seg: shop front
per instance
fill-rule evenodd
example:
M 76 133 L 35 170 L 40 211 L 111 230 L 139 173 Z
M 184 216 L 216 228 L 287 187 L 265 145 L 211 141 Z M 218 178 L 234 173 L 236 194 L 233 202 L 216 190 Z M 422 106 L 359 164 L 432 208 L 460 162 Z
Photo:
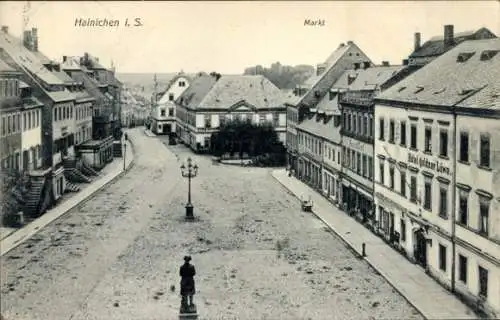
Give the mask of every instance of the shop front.
M 308 184 L 312 187 L 316 189 L 321 190 L 322 185 L 321 172 L 321 166 L 311 159 L 303 155 L 299 160 L 299 179 Z
M 350 180 L 348 177 L 344 177 L 342 184 L 343 205 L 344 211 L 351 215 L 353 215 L 363 222 L 367 222 L 369 220 L 375 220 L 373 197 L 372 197 L 370 189 L 355 182 Z

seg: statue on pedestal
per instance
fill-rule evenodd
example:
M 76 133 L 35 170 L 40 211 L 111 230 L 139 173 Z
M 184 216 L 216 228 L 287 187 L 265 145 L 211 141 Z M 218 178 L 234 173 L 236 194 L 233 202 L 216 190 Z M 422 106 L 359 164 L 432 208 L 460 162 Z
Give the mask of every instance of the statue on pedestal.
M 193 301 L 193 297 L 196 291 L 195 288 L 194 276 L 196 275 L 195 267 L 191 264 L 190 265 L 191 257 L 186 255 L 184 258 L 184 264 L 180 267 L 179 274 L 181 278 L 180 286 L 181 302 L 181 313 L 196 313 L 196 307 Z

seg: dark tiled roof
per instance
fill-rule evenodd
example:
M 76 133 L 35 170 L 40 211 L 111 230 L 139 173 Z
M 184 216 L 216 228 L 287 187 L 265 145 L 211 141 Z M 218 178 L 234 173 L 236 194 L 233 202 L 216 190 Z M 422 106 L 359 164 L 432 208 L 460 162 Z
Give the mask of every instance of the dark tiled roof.
M 439 57 L 390 88 L 377 97 L 376 99 L 409 102 L 441 106 L 452 106 L 465 99 L 476 106 L 487 104 L 498 85 L 500 77 L 500 39 L 495 39 L 476 40 L 466 41 Z M 499 52 L 487 60 L 481 59 L 485 51 Z M 482 102 L 474 100 L 481 98 Z
M 242 101 L 244 101 L 258 109 L 263 108 L 269 108 L 284 107 L 284 97 L 282 91 L 266 78 L 261 75 L 228 75 L 222 77 L 213 85 L 211 89 L 199 104 L 197 108 L 217 108 L 226 109 Z
M 459 103 L 457 106 L 471 108 L 489 109 L 496 110 L 500 110 L 500 80 L 495 83 L 491 83 L 475 94 Z M 499 69 L 500 68 L 500 64 L 497 64 Z
M 444 41 L 444 36 L 437 36 L 433 37 L 427 41 L 417 50 L 413 52 L 410 56 L 410 58 L 425 57 L 437 56 L 442 54 L 446 52 L 455 46 L 465 41 L 475 39 L 477 34 L 481 31 L 486 31 L 491 33 L 488 29 L 484 28 L 474 31 L 467 31 L 454 34 L 454 46 L 445 46 Z
M 300 123 L 297 128 L 300 130 L 307 132 L 326 139 L 332 142 L 339 143 L 341 138 L 340 131 L 340 126 L 334 128 L 334 122 L 333 117 L 328 117 L 327 123 L 321 117 L 323 116 L 314 115 L 307 118 Z
M 185 91 L 177 98 L 176 103 L 189 108 L 196 108 L 207 94 L 216 82 L 215 78 L 209 75 L 204 75 L 195 79 Z
M 403 69 L 403 66 L 378 66 L 365 69 L 352 70 L 346 70 L 343 74 L 333 86 L 333 88 L 343 89 L 347 89 L 351 91 L 357 91 L 374 90 L 382 85 Z M 347 83 L 350 77 L 354 79 L 351 84 Z

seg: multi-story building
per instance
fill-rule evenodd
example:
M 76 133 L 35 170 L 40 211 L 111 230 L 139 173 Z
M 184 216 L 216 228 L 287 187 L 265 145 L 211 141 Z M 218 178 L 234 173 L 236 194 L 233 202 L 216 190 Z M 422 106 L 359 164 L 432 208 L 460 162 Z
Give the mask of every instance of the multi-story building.
M 421 33 L 414 33 L 414 46 L 413 51 L 408 58 L 408 62 L 410 66 L 422 67 L 436 58 L 455 47 L 457 45 L 464 41 L 496 38 L 496 35 L 486 28 L 481 28 L 475 31 L 467 31 L 458 33 L 454 33 L 454 25 L 445 25 L 443 35 L 433 37 L 421 45 Z
M 88 86 L 96 86 L 105 98 L 100 105 L 95 105 L 93 117 L 93 138 L 97 140 L 102 140 L 112 135 L 115 140 L 121 138 L 121 125 L 120 121 L 121 107 L 121 84 L 116 78 L 113 70 L 109 70 L 99 63 L 99 59 L 85 52 L 79 59 L 78 64 L 85 74 L 92 79 L 93 84 Z
M 361 220 L 367 222 L 374 219 L 373 202 L 373 176 L 374 142 L 374 127 L 373 123 L 374 109 L 373 98 L 394 84 L 394 79 L 401 79 L 401 74 L 407 69 L 402 66 L 391 66 L 385 61 L 382 66 L 363 68 L 356 63 L 354 69 L 348 70 L 333 86 L 340 91 L 338 99 L 342 109 L 342 128 L 341 133 L 342 157 L 342 208 L 346 211 L 354 214 Z
M 176 101 L 177 105 L 176 109 L 178 136 L 182 141 L 196 151 L 204 151 L 209 150 L 211 136 L 224 122 L 236 119 L 251 121 L 255 123 L 271 123 L 276 131 L 280 139 L 284 144 L 286 137 L 285 133 L 286 127 L 286 112 L 283 104 L 284 98 L 281 91 L 265 77 L 261 76 L 238 75 L 224 76 L 214 75 L 203 75 L 193 80 L 190 85 L 180 96 Z
M 61 69 L 76 82 L 76 86 L 72 90 L 76 97 L 75 117 L 76 133 L 75 137 L 76 153 L 88 162 L 88 164 L 97 169 L 104 167 L 108 162 L 112 161 L 113 155 L 113 140 L 111 123 L 109 120 L 112 113 L 112 100 L 105 94 L 107 86 L 104 86 L 94 78 L 94 73 L 80 65 L 80 58 L 67 56 L 63 56 L 63 60 L 61 64 Z M 93 128 L 95 123 L 98 128 Z
M 369 58 L 352 41 L 348 41 L 347 45 L 343 43 L 327 58 L 325 62 L 317 66 L 316 73 L 312 76 L 303 84 L 296 87 L 292 94 L 287 100 L 285 104 L 287 109 L 287 145 L 286 143 L 288 163 L 293 170 L 298 171 L 298 149 L 297 126 L 306 116 L 308 112 L 315 112 L 316 105 L 320 102 L 335 82 L 342 74 L 347 69 L 351 68 L 354 63 L 360 63 L 371 66 L 372 64 Z
M 158 94 L 159 100 L 153 104 L 151 116 L 151 131 L 157 134 L 162 134 L 175 135 L 177 131 L 176 126 L 176 117 L 175 113 L 176 109 L 175 101 L 188 87 L 191 80 L 185 75 L 179 72 L 169 83 L 164 91 Z
M 375 117 L 375 193 L 376 217 L 382 233 L 411 259 L 424 267 L 428 273 L 452 291 L 463 296 L 474 306 L 482 306 L 482 310 L 495 317 L 500 316 L 500 198 L 497 188 L 500 184 L 500 159 L 498 155 L 500 148 L 500 84 L 500 39 L 493 39 L 465 41 L 437 58 L 376 98 Z
M 19 79 L 20 73 L 16 71 L 0 59 L 0 101 L 1 129 L 0 133 L 1 169 L 10 169 L 19 170 L 22 165 L 22 134 L 23 130 L 22 123 L 22 104 L 19 98 Z
M 34 28 L 24 32 L 24 36 L 22 41 L 14 37 L 5 29 L 0 35 L 0 44 L 1 50 L 0 55 L 10 66 L 21 72 L 21 80 L 31 87 L 33 95 L 43 104 L 42 113 L 40 121 L 42 133 L 42 170 L 32 176 L 37 175 L 36 182 L 42 184 L 43 188 L 33 188 L 41 194 L 34 194 L 30 197 L 37 199 L 29 210 L 35 213 L 42 212 L 51 202 L 60 198 L 64 192 L 66 183 L 64 175 L 64 168 L 62 162 L 62 155 L 69 154 L 74 154 L 74 108 L 75 98 L 73 94 L 66 89 L 64 81 L 60 79 L 52 61 L 48 61 L 38 54 L 38 43 L 37 30 Z
M 310 184 L 319 190 L 335 203 L 340 204 L 345 211 L 358 213 L 360 219 L 365 220 L 373 214 L 373 176 L 373 97 L 395 83 L 395 79 L 400 79 L 406 68 L 401 66 L 390 66 L 385 61 L 383 66 L 373 67 L 367 64 L 354 63 L 353 67 L 345 71 L 316 106 L 314 113 L 306 114 L 304 120 L 295 127 L 298 133 L 298 175 L 300 179 Z

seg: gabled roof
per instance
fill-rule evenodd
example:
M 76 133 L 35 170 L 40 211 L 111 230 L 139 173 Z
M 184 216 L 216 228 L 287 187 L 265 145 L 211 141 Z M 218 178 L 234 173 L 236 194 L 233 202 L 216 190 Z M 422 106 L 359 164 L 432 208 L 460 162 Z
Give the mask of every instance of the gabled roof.
M 275 85 L 262 75 L 222 75 L 219 80 L 215 82 L 204 98 L 200 102 L 196 107 L 199 108 L 222 109 L 226 109 L 238 103 L 244 102 L 249 105 L 253 106 L 257 109 L 283 107 L 284 99 L 283 93 Z
M 365 69 L 361 69 L 353 70 L 355 69 L 346 70 L 341 77 L 337 80 L 333 86 L 333 88 L 343 89 L 347 89 L 350 91 L 363 91 L 374 90 L 378 88 L 404 68 L 403 66 L 377 66 Z M 349 78 L 354 79 L 349 85 Z
M 456 33 L 454 35 L 454 45 L 450 47 L 444 44 L 444 36 L 435 36 L 430 39 L 423 44 L 419 49 L 410 54 L 410 58 L 426 57 L 437 56 L 442 54 L 449 50 L 453 47 L 465 41 L 475 39 L 478 34 L 482 32 L 487 32 L 494 35 L 489 29 L 485 28 L 481 28 L 475 31 L 468 31 Z
M 346 44 L 341 44 L 326 60 L 322 65 L 326 68 L 321 74 L 314 73 L 311 77 L 307 79 L 305 83 L 299 86 L 308 90 L 306 94 L 299 96 L 293 95 L 288 98 L 286 103 L 292 105 L 296 106 L 300 104 L 310 91 L 314 90 L 320 82 L 328 73 L 331 70 L 337 65 L 348 52 L 351 48 L 355 48 L 361 52 L 360 48 L 355 44 L 351 40 Z M 371 63 L 370 59 L 366 60 Z
M 428 64 L 403 80 L 396 85 L 388 89 L 375 99 L 379 100 L 400 101 L 439 106 L 452 106 L 456 104 L 460 106 L 468 102 L 474 106 L 491 105 L 489 101 L 494 100 L 495 88 L 497 88 L 500 77 L 500 39 L 475 40 L 465 41 L 446 53 L 438 57 Z
M 16 70 L 8 65 L 8 64 L 1 59 L 0 60 L 0 72 L 7 72 L 9 73 L 16 72 Z
M 169 102 L 170 101 L 168 95 L 167 95 L 169 90 L 177 81 L 178 80 L 183 78 L 187 80 L 189 82 L 191 82 L 191 78 L 184 74 L 179 74 L 170 79 L 164 91 L 163 91 L 159 93 L 160 98 L 158 102 L 160 104 L 164 104 Z
M 188 108 L 196 108 L 207 94 L 216 82 L 215 78 L 209 75 L 202 75 L 192 81 L 189 87 L 177 98 L 176 103 L 177 103 Z
M 64 83 L 58 77 L 45 68 L 37 55 L 25 48 L 22 42 L 18 39 L 9 34 L 0 31 L 0 45 L 15 62 L 40 79 L 50 85 L 61 85 Z
M 335 127 L 333 118 L 329 117 L 326 122 L 323 120 L 322 116 L 315 115 L 311 115 L 304 119 L 297 127 L 298 129 L 312 134 L 326 139 L 332 142 L 340 143 L 341 137 L 340 130 L 341 126 Z

